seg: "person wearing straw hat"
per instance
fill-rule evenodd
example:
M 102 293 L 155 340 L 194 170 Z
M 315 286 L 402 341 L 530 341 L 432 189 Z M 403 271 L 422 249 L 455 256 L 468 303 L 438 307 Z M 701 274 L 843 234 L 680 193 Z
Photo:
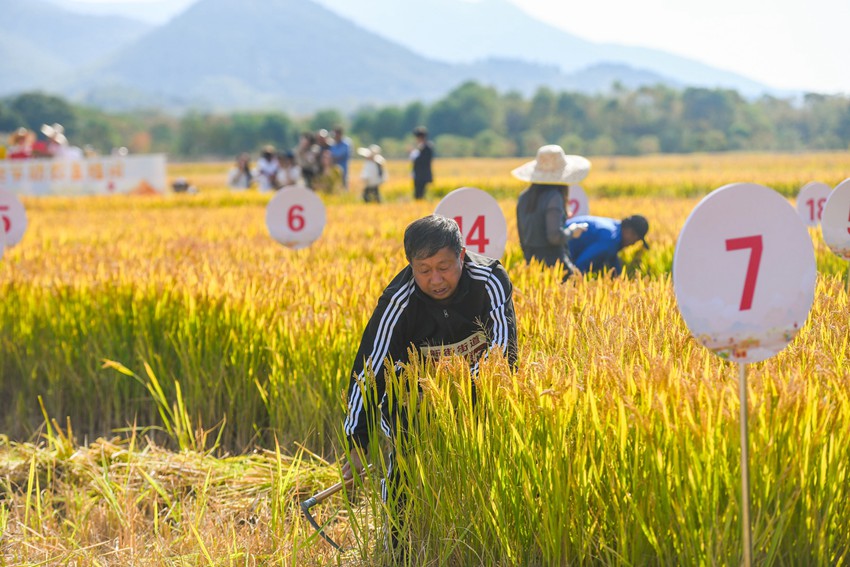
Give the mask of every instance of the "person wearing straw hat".
M 589 174 L 590 161 L 581 156 L 566 154 L 559 145 L 544 145 L 538 149 L 536 159 L 522 165 L 511 172 L 514 177 L 530 183 L 529 187 L 520 194 L 516 206 L 517 224 L 521 247 L 527 263 L 536 260 L 549 267 L 561 266 L 565 271 L 564 280 L 576 271 L 567 254 L 566 246 L 573 231 L 565 228 L 567 217 L 567 205 L 569 185 L 581 181 Z
M 255 176 L 258 186 L 259 192 L 269 192 L 277 189 L 276 183 L 279 163 L 275 146 L 268 144 L 263 147 L 259 158 L 256 163 L 256 172 Z
M 622 270 L 622 263 L 619 257 L 619 251 L 638 242 L 642 243 L 645 250 L 649 248 L 645 238 L 649 228 L 648 220 L 643 215 L 631 215 L 621 220 L 587 215 L 572 217 L 566 230 L 572 232 L 572 237 L 568 243 L 568 253 L 577 269 L 583 273 L 611 273 L 618 276 Z
M 64 127 L 58 123 L 53 123 L 52 125 L 42 124 L 41 131 L 47 139 L 46 152 L 48 156 L 57 159 L 76 160 L 84 158 L 83 150 L 79 147 L 70 145 L 68 139 L 64 133 Z
M 20 127 L 8 137 L 8 146 L 6 156 L 9 159 L 26 159 L 33 156 L 33 144 L 35 140 L 35 133 L 24 127 Z
M 380 185 L 387 180 L 388 176 L 386 171 L 385 160 L 381 154 L 382 148 L 376 144 L 369 145 L 371 146 L 358 148 L 357 154 L 367 159 L 363 166 L 360 177 L 363 181 L 364 185 L 363 198 L 364 202 L 373 202 L 380 203 L 381 199 L 379 191 Z

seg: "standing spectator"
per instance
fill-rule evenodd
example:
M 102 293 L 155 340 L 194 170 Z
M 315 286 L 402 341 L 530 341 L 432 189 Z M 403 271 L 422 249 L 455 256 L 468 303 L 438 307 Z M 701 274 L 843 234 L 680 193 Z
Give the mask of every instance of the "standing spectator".
M 414 185 L 414 199 L 423 199 L 425 195 L 426 186 L 433 181 L 432 162 L 434 155 L 434 150 L 433 145 L 428 139 L 428 133 L 425 127 L 420 126 L 414 129 L 413 133 L 416 139 L 417 143 L 416 147 L 411 151 L 410 156 L 412 163 L 412 169 Z
M 585 157 L 565 155 L 563 149 L 557 145 L 545 145 L 538 150 L 536 159 L 513 170 L 512 176 L 532 184 L 519 195 L 516 209 L 517 225 L 521 246 L 526 262 L 537 260 L 550 267 L 561 265 L 565 271 L 564 280 L 575 270 L 567 254 L 566 246 L 571 235 L 564 228 L 567 218 L 566 204 L 568 200 L 569 183 L 578 183 L 589 174 L 590 163 Z
M 8 137 L 8 146 L 6 155 L 8 159 L 25 159 L 33 157 L 33 145 L 36 136 L 32 131 L 24 127 L 20 127 Z
M 230 171 L 228 175 L 228 185 L 231 189 L 238 190 L 245 190 L 250 188 L 253 182 L 254 175 L 251 168 L 250 157 L 248 153 L 241 153 L 237 158 L 235 165 Z
M 295 157 L 293 151 L 287 151 L 279 154 L 280 167 L 277 176 L 277 187 L 280 188 L 293 185 L 303 184 L 303 181 L 300 168 L 295 162 Z
M 67 138 L 64 133 L 64 128 L 61 124 L 55 123 L 51 125 L 43 124 L 40 131 L 47 137 L 47 144 L 46 149 L 48 156 L 58 159 L 83 159 L 83 154 L 82 149 L 76 146 L 70 146 Z
M 330 194 L 340 193 L 343 189 L 342 178 L 342 171 L 341 167 L 334 163 L 332 154 L 328 148 L 321 152 L 320 161 L 321 168 L 319 174 L 313 180 L 313 189 L 318 192 Z
M 351 140 L 344 136 L 344 132 L 342 126 L 336 126 L 333 130 L 333 142 L 330 147 L 331 152 L 335 163 L 341 167 L 343 175 L 343 186 L 348 190 L 348 166 L 352 148 Z
M 257 162 L 257 166 L 256 175 L 258 183 L 258 188 L 260 192 L 266 192 L 276 190 L 276 185 L 277 173 L 279 168 L 279 164 L 274 146 L 270 145 L 265 145 L 260 157 Z
M 307 187 L 313 188 L 313 180 L 319 171 L 319 146 L 313 133 L 306 131 L 301 133 L 298 144 L 295 151 L 295 159 L 296 163 L 300 168 L 302 177 Z
M 381 199 L 379 189 L 381 184 L 386 181 L 388 177 L 385 166 L 385 160 L 381 154 L 382 148 L 374 143 L 367 148 L 359 148 L 356 152 L 367 160 L 364 164 L 360 176 L 364 184 L 363 198 L 364 202 L 373 202 L 380 203 Z
M 331 148 L 330 134 L 327 129 L 322 128 L 317 131 L 315 135 L 315 142 L 319 147 L 319 155 L 322 150 Z

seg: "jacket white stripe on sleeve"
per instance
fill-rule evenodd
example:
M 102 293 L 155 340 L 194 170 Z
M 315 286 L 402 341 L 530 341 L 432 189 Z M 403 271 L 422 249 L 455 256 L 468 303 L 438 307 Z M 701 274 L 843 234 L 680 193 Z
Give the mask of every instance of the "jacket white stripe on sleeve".
M 358 380 L 362 381 L 369 367 L 376 375 L 380 370 L 388 351 L 394 327 L 409 302 L 410 297 L 414 290 L 414 283 L 412 279 L 402 287 L 390 298 L 388 307 L 381 316 L 371 353 L 365 362 L 363 370 L 358 374 Z M 359 422 L 359 418 L 363 408 L 363 395 L 362 388 L 353 388 L 348 405 L 348 415 L 344 423 L 344 430 L 347 435 L 352 434 Z
M 469 266 L 470 276 L 474 279 L 485 282 L 485 286 L 491 301 L 493 308 L 490 313 L 494 323 L 493 330 L 493 344 L 499 346 L 504 354 L 507 354 L 509 331 L 509 327 L 505 310 L 505 304 L 507 300 L 507 295 L 503 285 L 494 274 L 491 269 L 475 266 Z

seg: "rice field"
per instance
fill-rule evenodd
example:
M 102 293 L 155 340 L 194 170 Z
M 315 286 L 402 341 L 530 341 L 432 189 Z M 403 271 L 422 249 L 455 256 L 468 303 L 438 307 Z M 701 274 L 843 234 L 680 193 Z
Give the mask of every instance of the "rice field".
M 458 360 L 409 368 L 402 378 L 422 385 L 422 399 L 411 399 L 415 449 L 398 464 L 410 473 L 407 565 L 727 565 L 742 561 L 737 368 L 707 352 L 691 337 L 677 310 L 670 274 L 677 233 L 701 196 L 728 182 L 751 181 L 773 187 L 790 198 L 809 180 L 836 184 L 850 175 L 850 154 L 745 155 L 591 158 L 595 167 L 583 184 L 593 214 L 620 217 L 639 212 L 649 218 L 651 248 L 639 257 L 627 251 L 628 276 L 618 280 L 588 278 L 561 285 L 559 274 L 522 262 L 513 207 L 522 185 L 507 173 L 522 160 L 438 160 L 431 201 L 414 203 L 406 163 L 392 162 L 383 205 L 362 205 L 356 192 L 327 199 L 328 224 L 321 238 L 307 250 L 291 251 L 270 240 L 263 221 L 268 195 L 229 192 L 222 186 L 229 164 L 171 164 L 169 176 L 187 178 L 202 190 L 199 195 L 25 199 L 30 228 L 0 265 L 0 565 L 369 565 L 390 563 L 380 542 L 385 519 L 374 472 L 347 498 L 339 493 L 313 510 L 345 552 L 332 550 L 301 517 L 299 503 L 339 480 L 346 378 L 364 326 L 383 287 L 404 264 L 401 237 L 408 222 L 432 212 L 439 196 L 461 186 L 478 186 L 497 195 L 508 222 L 508 244 L 503 260 L 514 283 L 521 363 L 513 373 L 502 360 L 490 360 L 481 371 L 477 405 L 469 401 L 468 372 Z M 848 329 L 847 263 L 832 255 L 812 229 L 819 275 L 812 315 L 789 347 L 771 360 L 748 366 L 753 562 L 760 565 L 842 565 L 850 561 L 850 336 Z M 384 465 L 378 439 L 371 456 L 378 472 Z

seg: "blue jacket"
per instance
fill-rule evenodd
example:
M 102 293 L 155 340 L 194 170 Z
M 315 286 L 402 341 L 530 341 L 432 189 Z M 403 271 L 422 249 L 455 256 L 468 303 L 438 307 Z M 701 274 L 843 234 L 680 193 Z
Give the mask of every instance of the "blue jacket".
M 585 215 L 570 218 L 566 224 L 583 223 L 588 223 L 588 228 L 580 237 L 572 239 L 568 242 L 568 249 L 570 257 L 575 265 L 582 273 L 612 269 L 616 275 L 620 274 L 622 266 L 618 253 L 622 246 L 621 221 L 609 218 Z
M 349 159 L 350 159 L 352 146 L 348 138 L 344 138 L 339 142 L 337 142 L 330 146 L 330 151 L 335 163 L 341 166 L 343 173 L 343 180 L 347 183 Z

